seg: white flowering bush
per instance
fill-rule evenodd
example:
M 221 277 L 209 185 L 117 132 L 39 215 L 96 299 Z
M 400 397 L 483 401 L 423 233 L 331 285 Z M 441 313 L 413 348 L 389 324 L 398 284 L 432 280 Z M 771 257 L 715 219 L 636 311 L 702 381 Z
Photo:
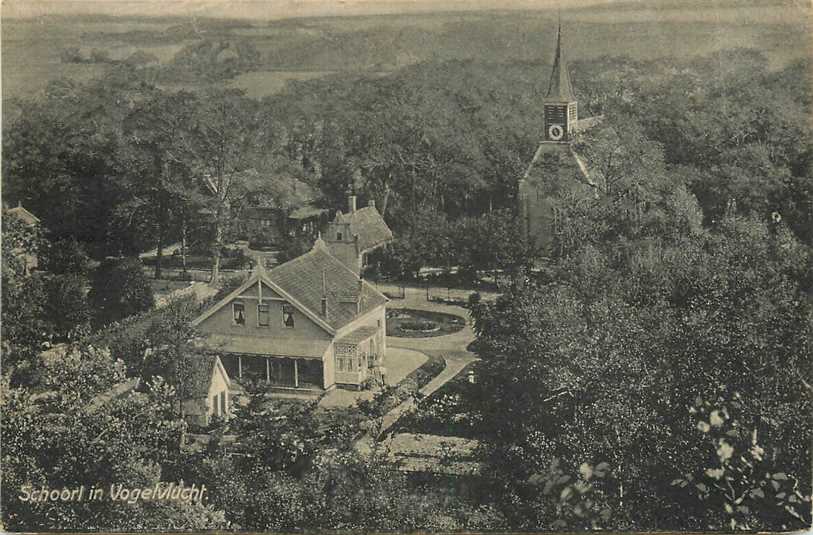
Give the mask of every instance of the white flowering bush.
M 730 401 L 721 397 L 713 402 L 697 397 L 694 403 L 688 410 L 696 420 L 696 428 L 702 438 L 709 446 L 710 453 L 708 465 L 698 474 L 687 474 L 672 481 L 672 485 L 692 491 L 711 508 L 718 508 L 715 515 L 711 510 L 710 518 L 718 517 L 724 520 L 724 526 L 708 526 L 712 528 L 722 527 L 733 530 L 749 530 L 760 529 L 765 518 L 784 516 L 782 529 L 789 529 L 799 522 L 810 526 L 810 496 L 803 493 L 798 478 L 773 465 L 771 452 L 762 444 L 756 427 L 742 425 L 737 415 L 742 408 L 741 397 L 736 391 Z

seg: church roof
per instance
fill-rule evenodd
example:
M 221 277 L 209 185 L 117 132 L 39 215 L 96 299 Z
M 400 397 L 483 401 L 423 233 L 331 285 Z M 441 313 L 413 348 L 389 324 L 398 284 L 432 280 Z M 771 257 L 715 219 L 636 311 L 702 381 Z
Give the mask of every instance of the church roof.
M 556 48 L 553 66 L 547 92 L 545 98 L 551 100 L 571 102 L 576 100 L 572 87 L 568 68 L 563 51 L 561 35 L 561 22 L 557 30 Z
M 591 191 L 595 188 L 595 184 L 584 161 L 573 149 L 569 144 L 543 142 L 539 146 L 522 180 L 528 185 L 537 188 L 547 196 L 561 197 L 565 192 L 574 190 Z
M 346 214 L 339 212 L 336 214 L 335 223 L 349 224 L 351 235 L 358 235 L 359 243 L 359 250 L 364 251 L 376 247 L 392 240 L 393 234 L 381 215 L 374 206 L 368 206 Z

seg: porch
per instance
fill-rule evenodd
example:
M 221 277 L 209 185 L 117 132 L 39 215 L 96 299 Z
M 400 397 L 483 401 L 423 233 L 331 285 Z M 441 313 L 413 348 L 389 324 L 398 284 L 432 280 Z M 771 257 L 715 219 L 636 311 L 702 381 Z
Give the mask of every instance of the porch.
M 301 391 L 323 392 L 324 378 L 323 364 L 321 359 L 296 357 L 247 354 L 228 354 L 220 357 L 229 376 L 238 380 L 245 379 L 260 382 L 264 382 L 274 390 L 282 392 Z
M 334 346 L 335 362 L 335 380 L 337 384 L 359 386 L 363 384 L 371 374 L 372 370 L 383 365 L 383 355 L 380 349 L 382 345 L 379 341 L 380 329 L 370 326 L 365 326 L 352 331 L 335 342 Z

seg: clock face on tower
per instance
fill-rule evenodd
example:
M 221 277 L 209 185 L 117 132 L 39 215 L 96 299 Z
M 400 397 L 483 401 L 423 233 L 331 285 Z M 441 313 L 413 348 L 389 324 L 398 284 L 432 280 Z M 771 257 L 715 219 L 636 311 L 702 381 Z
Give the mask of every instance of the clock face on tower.
M 565 141 L 567 130 L 567 105 L 546 105 L 544 109 L 544 138 L 548 141 Z
M 548 138 L 554 141 L 559 141 L 563 139 L 564 135 L 564 128 L 558 124 L 554 124 L 549 126 L 547 132 Z

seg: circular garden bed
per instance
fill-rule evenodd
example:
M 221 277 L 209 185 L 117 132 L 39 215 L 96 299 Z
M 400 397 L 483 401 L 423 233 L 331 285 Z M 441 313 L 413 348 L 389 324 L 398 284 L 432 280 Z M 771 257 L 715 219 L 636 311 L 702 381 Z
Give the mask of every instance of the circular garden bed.
M 411 309 L 389 309 L 387 313 L 387 335 L 397 337 L 411 337 L 411 338 L 440 336 L 460 331 L 465 325 L 465 319 L 459 316 L 451 314 L 436 312 Z

